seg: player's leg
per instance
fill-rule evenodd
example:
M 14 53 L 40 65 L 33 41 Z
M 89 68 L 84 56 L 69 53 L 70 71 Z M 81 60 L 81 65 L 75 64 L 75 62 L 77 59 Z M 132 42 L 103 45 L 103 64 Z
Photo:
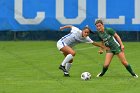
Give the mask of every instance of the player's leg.
M 114 55 L 113 53 L 106 53 L 105 61 L 102 69 L 102 72 L 101 72 L 96 76 L 99 77 L 103 76 L 108 69 L 109 66 Z
M 70 70 L 73 60 L 74 59 L 70 60 L 67 64 L 66 62 L 65 68 L 69 73 L 69 69 Z M 63 53 L 66 58 L 67 54 Z
M 70 62 L 73 58 L 75 56 L 75 52 L 72 48 L 68 46 L 65 46 L 59 50 L 62 51 L 65 56 L 65 57 L 60 66 L 59 69 L 63 70 L 65 76 L 69 76 L 69 74 L 67 70 L 65 68 L 66 64 Z
M 131 67 L 128 63 L 125 57 L 125 56 L 124 52 L 119 52 L 121 53 L 117 54 L 118 57 L 123 65 L 124 65 L 131 75 L 137 78 L 139 76 L 137 75 L 133 72 L 133 71 Z
M 57 42 L 57 47 L 59 51 L 60 51 L 64 54 L 65 58 L 62 63 L 61 65 L 63 66 L 67 65 L 65 64 L 74 58 L 72 57 L 75 56 L 75 51 L 65 43 L 60 40 Z
M 68 73 L 69 73 L 70 69 L 72 65 L 72 63 L 66 63 L 66 64 L 65 68 Z
M 59 50 L 62 51 L 64 54 L 66 56 L 61 65 L 63 66 L 67 65 L 65 64 L 72 60 L 76 53 L 75 52 L 72 48 L 68 46 L 65 46 L 61 49 Z

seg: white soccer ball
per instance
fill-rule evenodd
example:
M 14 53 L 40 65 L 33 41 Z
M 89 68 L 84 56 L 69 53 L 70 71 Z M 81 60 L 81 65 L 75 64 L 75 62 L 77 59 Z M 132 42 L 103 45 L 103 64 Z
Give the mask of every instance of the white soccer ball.
M 87 80 L 91 79 L 91 74 L 88 72 L 83 72 L 81 75 L 81 79 L 83 80 Z

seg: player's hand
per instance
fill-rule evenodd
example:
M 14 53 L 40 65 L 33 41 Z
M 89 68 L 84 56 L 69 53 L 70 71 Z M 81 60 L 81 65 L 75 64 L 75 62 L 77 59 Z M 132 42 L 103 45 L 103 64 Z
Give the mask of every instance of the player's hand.
M 99 50 L 98 52 L 99 54 L 103 54 L 103 50 Z
M 60 31 L 62 31 L 64 28 L 65 27 L 60 27 Z

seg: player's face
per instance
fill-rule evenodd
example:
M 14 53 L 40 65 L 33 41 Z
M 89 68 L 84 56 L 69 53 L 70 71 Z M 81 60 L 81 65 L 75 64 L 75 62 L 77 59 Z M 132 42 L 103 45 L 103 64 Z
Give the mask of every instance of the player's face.
M 89 36 L 90 32 L 88 29 L 84 29 L 82 32 L 82 36 L 85 37 Z
M 97 23 L 96 25 L 96 29 L 99 31 L 104 31 L 104 25 L 100 23 Z

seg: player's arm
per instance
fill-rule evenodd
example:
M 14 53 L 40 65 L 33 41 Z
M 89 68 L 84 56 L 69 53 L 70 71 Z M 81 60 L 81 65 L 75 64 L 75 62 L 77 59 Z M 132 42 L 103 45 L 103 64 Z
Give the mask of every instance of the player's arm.
M 100 49 L 98 52 L 99 54 L 103 54 L 104 50 L 105 49 L 101 48 Z M 104 42 L 102 40 L 101 44 L 104 45 Z
M 124 46 L 120 37 L 116 32 L 114 35 L 114 36 L 119 43 L 121 47 L 121 50 L 124 51 Z
M 72 28 L 72 25 L 65 25 L 67 26 L 60 27 L 60 29 L 61 31 L 67 28 Z
M 99 47 L 106 50 L 110 50 L 110 49 L 102 44 L 95 42 L 91 43 L 95 46 Z

